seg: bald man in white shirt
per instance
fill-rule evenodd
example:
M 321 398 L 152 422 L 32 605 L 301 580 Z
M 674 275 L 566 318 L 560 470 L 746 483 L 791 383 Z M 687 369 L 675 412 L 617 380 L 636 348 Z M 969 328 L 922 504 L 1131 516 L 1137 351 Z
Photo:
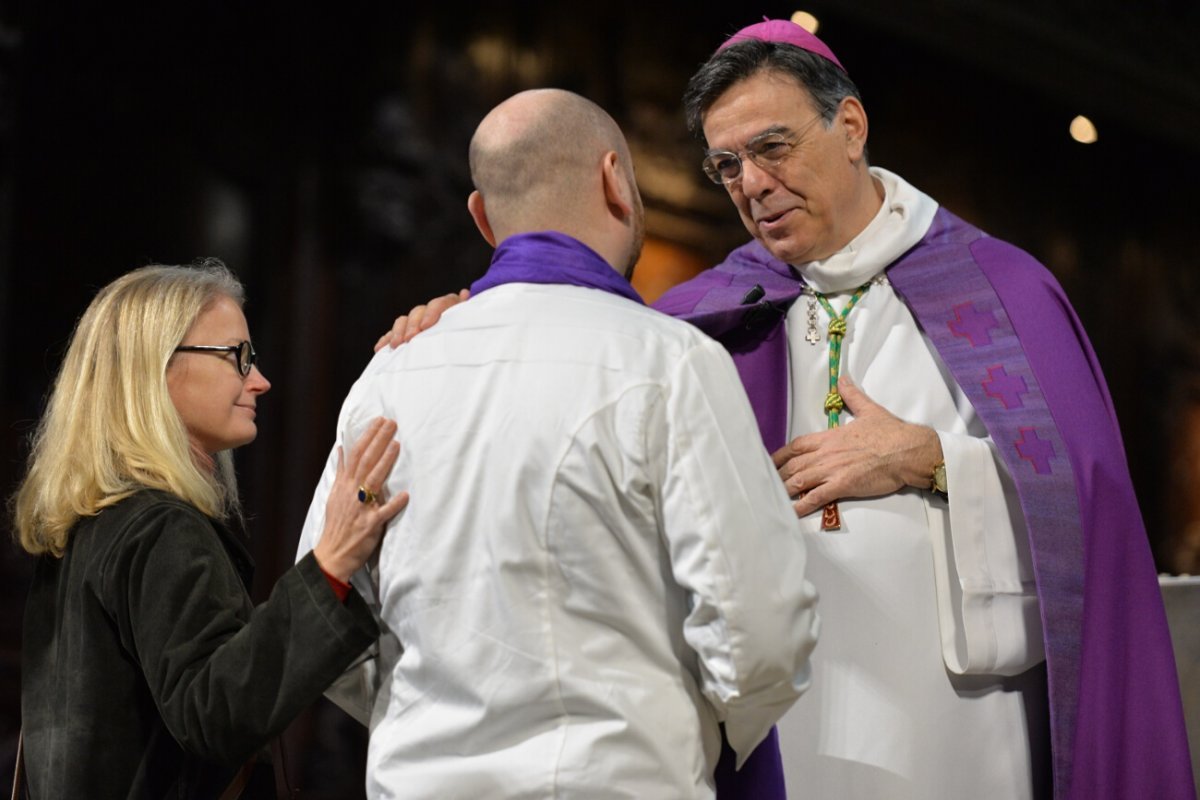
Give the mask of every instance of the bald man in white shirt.
M 641 250 L 642 208 L 625 139 L 607 114 L 585 99 L 559 90 L 537 90 L 512 97 L 484 118 L 471 144 L 473 192 L 467 205 L 481 233 L 497 249 L 488 273 L 472 287 L 473 300 L 446 313 L 439 326 L 397 349 L 382 349 L 352 389 L 339 418 L 338 443 L 349 446 L 374 416 L 395 418 L 404 450 L 386 487 L 362 487 L 364 500 L 410 490 L 412 502 L 390 527 L 373 574 L 354 577 L 360 592 L 374 599 L 385 629 L 376 654 L 331 695 L 371 728 L 367 788 L 371 798 L 712 798 L 722 724 L 741 765 L 809 683 L 808 656 L 817 639 L 816 593 L 805 579 L 805 552 L 790 502 L 758 440 L 754 418 L 726 350 L 694 328 L 644 307 L 625 279 Z M 336 461 L 332 454 L 301 537 L 300 555 L 315 545 Z

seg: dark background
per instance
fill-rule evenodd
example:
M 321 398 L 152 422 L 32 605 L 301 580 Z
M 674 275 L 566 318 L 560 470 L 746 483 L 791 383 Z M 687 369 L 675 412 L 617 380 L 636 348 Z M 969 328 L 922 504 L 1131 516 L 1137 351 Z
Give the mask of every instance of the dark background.
M 629 135 L 647 208 L 648 243 L 636 284 L 646 297 L 718 259 L 746 236 L 726 198 L 699 174 L 699 145 L 686 136 L 679 101 L 686 79 L 725 36 L 765 14 L 786 18 L 796 7 L 771 1 L 745 12 L 723 3 L 600 3 L 330 4 L 317 9 L 250 3 L 121 5 L 0 4 L 0 489 L 7 498 L 20 478 L 29 436 L 77 316 L 100 286 L 133 267 L 220 255 L 247 283 L 249 318 L 262 365 L 275 387 L 260 403 L 259 440 L 237 457 L 259 567 L 255 591 L 260 599 L 293 559 L 296 539 L 328 447 L 341 399 L 393 318 L 418 302 L 467 285 L 485 269 L 490 252 L 466 215 L 466 146 L 478 121 L 496 102 L 525 87 L 556 86 L 583 93 L 609 110 Z M 871 162 L 897 172 L 965 218 L 1031 251 L 1058 275 L 1090 334 L 1114 396 L 1139 497 L 1162 571 L 1200 571 L 1200 279 L 1191 193 L 1200 177 L 1200 70 L 1198 6 L 1181 2 L 977 2 L 812 2 L 824 37 L 859 84 L 871 121 Z M 323 700 L 289 730 L 290 772 L 315 797 L 361 797 L 364 734 Z M 19 720 L 20 619 L 31 563 L 14 545 L 0 548 L 0 762 L 11 763 Z M 1080 112 L 1096 121 L 1101 139 L 1085 147 L 1067 137 L 1068 122 Z

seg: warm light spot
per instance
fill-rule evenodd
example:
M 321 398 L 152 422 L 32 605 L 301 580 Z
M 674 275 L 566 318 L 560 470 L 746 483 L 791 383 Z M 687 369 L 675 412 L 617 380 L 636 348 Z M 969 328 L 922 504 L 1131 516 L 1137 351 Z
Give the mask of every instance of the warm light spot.
M 819 22 L 815 16 L 810 13 L 803 11 L 797 11 L 791 17 L 792 22 L 813 34 L 817 32 L 819 26 Z
M 1086 116 L 1078 115 L 1071 121 L 1069 130 L 1072 138 L 1079 143 L 1090 144 L 1096 142 L 1098 138 L 1097 130 L 1094 124 Z
M 537 51 L 516 47 L 507 39 L 498 35 L 487 35 L 476 38 L 466 46 L 467 54 L 476 68 L 487 80 L 499 82 L 512 78 L 525 85 L 536 85 L 544 82 L 545 63 L 543 58 Z
M 668 290 L 677 284 L 694 277 L 711 265 L 706 257 L 681 244 L 648 233 L 632 279 L 633 287 L 647 303 L 652 303 Z

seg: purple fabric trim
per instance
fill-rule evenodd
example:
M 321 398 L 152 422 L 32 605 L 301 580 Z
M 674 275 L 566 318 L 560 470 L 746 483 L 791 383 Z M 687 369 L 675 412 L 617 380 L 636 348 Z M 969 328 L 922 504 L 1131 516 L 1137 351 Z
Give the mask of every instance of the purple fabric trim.
M 1083 536 L 1082 554 L 1086 560 L 1077 714 L 1069 797 L 1075 799 L 1144 797 L 1190 799 L 1196 796 L 1183 718 L 1178 679 L 1157 576 L 1129 475 L 1116 417 L 1104 378 L 1084 331 L 1057 283 L 1046 271 L 1023 268 L 1022 262 L 1037 265 L 1030 256 L 1003 242 L 984 237 L 971 245 L 972 255 L 996 291 L 1008 315 L 1024 341 L 1078 342 L 1078 346 L 1030 347 L 1027 352 L 1029 363 L 1039 380 L 1059 432 L 1069 446 Z M 1041 303 L 1029 303 L 1029 297 L 1045 298 Z
M 905 299 L 944 362 L 984 422 L 1016 484 L 1030 539 L 1046 644 L 1055 797 L 1066 798 L 1076 726 L 1084 594 L 1083 545 L 1072 463 L 1038 382 L 1025 357 L 1021 342 L 992 286 L 971 256 L 970 242 L 981 235 L 977 230 L 955 227 L 944 210 L 940 212 L 919 249 L 890 267 L 888 274 L 894 289 Z M 1021 405 L 1010 408 L 990 397 L 985 386 L 995 365 L 1026 384 Z M 1044 342 L 1057 341 L 1070 346 L 1047 329 Z M 1073 375 L 1055 376 L 1069 385 L 1078 383 Z M 1042 302 L 1031 296 L 1025 301 L 1037 307 Z M 1070 393 L 1086 391 L 1086 386 L 1074 385 Z
M 496 249 L 487 273 L 470 287 L 472 296 L 505 283 L 524 283 L 570 285 L 592 288 L 618 295 L 641 304 L 643 300 L 626 280 L 607 262 L 588 246 L 568 235 L 553 231 L 515 234 L 503 241 Z
M 942 209 L 924 239 L 889 269 L 889 276 L 979 414 L 1014 476 L 1029 531 L 1045 633 L 1051 714 L 1055 796 L 1060 800 L 1116 800 L 1129 797 L 1194 798 L 1194 787 L 1171 644 L 1150 551 L 1130 481 L 1110 397 L 1088 340 L 1056 281 L 1034 259 L 1010 245 L 991 238 Z M 801 289 L 793 276 L 790 289 L 776 279 L 791 273 L 755 242 L 735 250 L 724 263 L 664 295 L 655 307 L 693 322 L 744 355 L 735 359 L 759 419 L 787 403 L 787 359 L 765 343 L 778 331 L 761 326 L 753 337 L 744 332 L 748 310 L 736 296 L 746 286 L 762 281 L 771 304 L 786 309 Z M 769 450 L 776 433 L 763 427 Z
M 777 731 L 773 727 L 766 738 L 757 746 L 740 770 L 735 771 L 736 755 L 725 739 L 722 725 L 722 752 L 714 774 L 717 800 L 786 800 L 786 791 Z

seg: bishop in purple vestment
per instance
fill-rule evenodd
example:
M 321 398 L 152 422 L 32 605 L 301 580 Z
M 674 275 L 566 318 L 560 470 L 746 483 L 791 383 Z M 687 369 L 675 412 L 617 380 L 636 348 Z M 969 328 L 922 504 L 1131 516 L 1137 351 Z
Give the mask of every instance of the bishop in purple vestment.
M 822 41 L 790 22 L 764 21 L 733 35 L 694 76 L 684 99 L 691 128 L 705 140 L 704 170 L 727 191 L 754 241 L 731 253 L 724 263 L 665 294 L 656 307 L 696 323 L 732 351 L 764 436 L 802 516 L 827 519 L 815 548 L 828 550 L 839 584 L 821 586 L 828 621 L 813 663 L 830 654 L 870 651 L 870 619 L 834 623 L 833 593 L 857 603 L 878 564 L 855 548 L 867 536 L 887 536 L 886 514 L 908 508 L 924 493 L 937 586 L 912 585 L 912 593 L 934 596 L 943 652 L 929 656 L 946 673 L 937 676 L 963 703 L 910 709 L 892 701 L 920 679 L 902 658 L 894 664 L 895 687 L 847 662 L 813 676 L 822 709 L 802 701 L 790 714 L 802 735 L 779 737 L 784 761 L 822 766 L 823 776 L 788 776 L 815 797 L 916 797 L 1195 798 L 1173 657 L 1152 560 L 1105 381 L 1078 320 L 1053 277 L 1030 256 L 957 218 L 896 177 L 866 164 L 866 112 L 842 65 Z M 948 392 L 953 420 L 995 454 L 987 476 L 1011 498 L 1012 540 L 987 539 L 1015 564 L 1013 586 L 981 586 L 958 532 L 973 475 L 951 465 L 955 431 L 940 429 L 911 398 Z M 1020 626 L 1035 639 L 991 676 L 959 653 L 951 603 L 959 603 L 963 616 L 995 613 L 994 637 L 1021 642 Z M 910 371 L 893 367 L 876 403 L 838 375 L 863 374 L 891 354 L 917 355 Z M 803 399 L 830 376 L 821 429 L 799 430 Z M 1024 721 L 1015 727 L 970 710 L 975 703 L 995 701 Z M 858 708 L 875 726 L 867 736 L 823 709 Z M 945 776 L 978 773 L 977 788 L 954 795 Z M 938 380 L 922 383 L 920 360 L 934 364 Z M 959 740 L 943 752 L 935 744 L 947 729 Z M 905 418 L 889 413 L 890 398 L 909 409 Z M 1004 692 L 1021 692 L 1024 701 L 1004 703 Z M 1029 568 L 1028 598 L 1019 576 Z M 1011 751 L 1017 764 L 995 763 Z

